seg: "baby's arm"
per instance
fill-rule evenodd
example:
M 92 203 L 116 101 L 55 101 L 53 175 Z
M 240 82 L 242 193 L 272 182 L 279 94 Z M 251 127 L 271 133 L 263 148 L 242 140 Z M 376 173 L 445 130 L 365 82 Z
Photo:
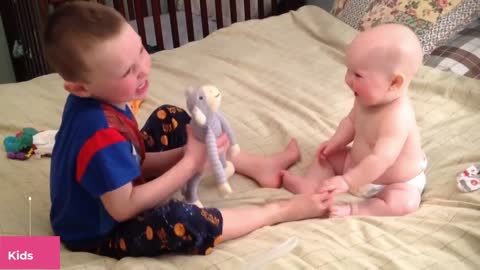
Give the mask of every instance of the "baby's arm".
M 393 112 L 384 119 L 380 125 L 379 130 L 378 137 L 373 150 L 372 153 L 367 156 L 356 166 L 342 176 L 350 187 L 359 187 L 371 183 L 382 175 L 388 168 L 392 166 L 399 156 L 408 137 L 410 126 L 405 120 L 410 118 L 405 115 L 402 117 L 401 113 L 406 111 L 404 110 L 396 110 L 399 112 Z
M 335 151 L 346 146 L 353 140 L 355 132 L 354 127 L 354 123 L 353 108 L 348 115 L 343 119 L 341 121 L 334 134 L 331 139 L 327 142 L 325 146 L 321 149 L 319 154 L 326 156 Z

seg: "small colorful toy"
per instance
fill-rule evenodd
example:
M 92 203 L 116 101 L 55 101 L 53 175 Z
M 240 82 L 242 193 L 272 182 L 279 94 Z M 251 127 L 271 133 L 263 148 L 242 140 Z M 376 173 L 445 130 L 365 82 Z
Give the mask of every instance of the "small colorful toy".
M 233 164 L 227 160 L 227 155 L 223 153 L 218 153 L 217 144 L 217 139 L 221 134 L 225 132 L 230 142 L 229 155 L 231 156 L 235 155 L 241 150 L 234 137 L 233 131 L 225 118 L 219 111 L 221 100 L 221 92 L 214 86 L 208 84 L 197 89 L 188 88 L 186 92 L 187 107 L 192 117 L 191 123 L 193 135 L 198 140 L 207 144 L 208 159 L 216 180 L 217 186 L 222 195 L 226 195 L 232 192 L 231 188 L 227 180 L 235 171 Z M 198 186 L 203 174 L 197 174 L 187 183 L 182 192 L 188 202 L 195 204 L 200 207 L 203 207 L 197 196 Z
M 8 136 L 4 139 L 3 143 L 9 159 L 24 160 L 28 160 L 33 154 L 38 158 L 51 155 L 55 139 L 56 130 L 48 130 L 40 132 L 33 128 L 25 128 L 20 132 L 19 132 L 14 136 Z
M 458 174 L 456 178 L 457 182 L 457 186 L 461 192 L 469 192 L 477 190 L 480 188 L 480 164 L 473 164 L 467 168 L 462 172 Z
M 3 141 L 5 149 L 7 153 L 7 157 L 11 159 L 25 160 L 31 157 L 34 154 L 33 136 L 39 132 L 33 128 L 25 128 L 20 132 L 19 132 L 14 136 L 7 136 Z

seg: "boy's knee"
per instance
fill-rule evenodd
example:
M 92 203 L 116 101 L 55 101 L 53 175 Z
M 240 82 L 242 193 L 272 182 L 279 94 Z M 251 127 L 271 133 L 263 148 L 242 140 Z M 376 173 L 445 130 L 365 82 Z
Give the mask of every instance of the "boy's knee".
M 166 205 L 160 208 L 153 210 L 148 218 L 152 222 L 157 223 L 155 227 L 169 227 L 165 231 L 166 237 L 171 245 L 170 249 L 182 252 L 201 255 L 207 255 L 212 252 L 213 248 L 221 242 L 223 223 L 223 219 L 219 210 L 214 208 L 200 208 L 195 205 L 189 204 L 176 200 L 172 200 Z
M 171 105 L 163 105 L 154 110 L 148 119 L 141 131 L 144 138 L 145 144 L 147 147 L 147 152 L 162 151 L 169 150 L 183 146 L 186 142 L 187 137 L 186 132 L 186 126 L 190 121 L 190 117 L 184 109 Z
M 206 255 L 212 252 L 213 248 L 220 243 L 223 227 L 223 219 L 219 210 L 214 208 L 200 208 L 195 205 L 193 205 L 178 201 L 173 201 L 169 203 L 170 211 L 170 217 L 173 222 L 173 236 L 180 241 L 185 241 L 186 251 L 193 254 Z
M 152 116 L 154 116 L 160 120 L 177 119 L 175 120 L 179 123 L 187 124 L 190 120 L 190 117 L 186 111 L 182 108 L 173 105 L 167 104 L 159 106 L 153 113 Z

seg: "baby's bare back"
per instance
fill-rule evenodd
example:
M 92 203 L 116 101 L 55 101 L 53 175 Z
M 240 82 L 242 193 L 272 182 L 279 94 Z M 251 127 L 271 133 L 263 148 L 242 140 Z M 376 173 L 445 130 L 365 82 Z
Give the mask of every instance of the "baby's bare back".
M 415 114 L 409 100 L 406 99 L 401 101 L 386 105 L 379 108 L 369 109 L 365 109 L 355 103 L 354 112 L 355 135 L 351 151 L 351 164 L 346 164 L 350 168 L 357 165 L 363 159 L 374 152 L 374 148 L 381 135 L 379 130 L 383 130 L 383 135 L 387 131 L 392 134 L 396 132 L 400 126 L 404 134 L 403 138 L 404 142 L 400 152 L 391 166 L 377 179 L 372 183 L 381 184 L 388 184 L 408 181 L 415 177 L 422 171 L 421 164 L 424 158 L 424 153 L 421 147 L 421 143 L 420 136 L 416 122 Z M 389 121 L 385 121 L 388 117 Z

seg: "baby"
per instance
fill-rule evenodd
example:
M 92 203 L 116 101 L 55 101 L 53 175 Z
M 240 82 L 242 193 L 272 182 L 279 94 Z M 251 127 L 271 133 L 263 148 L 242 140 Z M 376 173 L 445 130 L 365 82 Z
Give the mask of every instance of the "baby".
M 349 45 L 346 52 L 346 71 L 345 81 L 352 91 L 355 98 L 352 110 L 340 123 L 332 138 L 321 144 L 317 152 L 317 156 L 304 177 L 297 176 L 283 171 L 283 186 L 294 193 L 328 192 L 341 193 L 349 191 L 353 194 L 368 198 L 360 202 L 331 206 L 330 216 L 366 215 L 385 216 L 405 215 L 418 209 L 426 180 L 424 172 L 426 165 L 425 155 L 421 148 L 421 142 L 412 105 L 407 95 L 407 90 L 412 79 L 422 63 L 422 50 L 418 39 L 412 31 L 405 26 L 394 24 L 385 24 L 360 33 Z M 350 142 L 354 143 L 349 147 Z

